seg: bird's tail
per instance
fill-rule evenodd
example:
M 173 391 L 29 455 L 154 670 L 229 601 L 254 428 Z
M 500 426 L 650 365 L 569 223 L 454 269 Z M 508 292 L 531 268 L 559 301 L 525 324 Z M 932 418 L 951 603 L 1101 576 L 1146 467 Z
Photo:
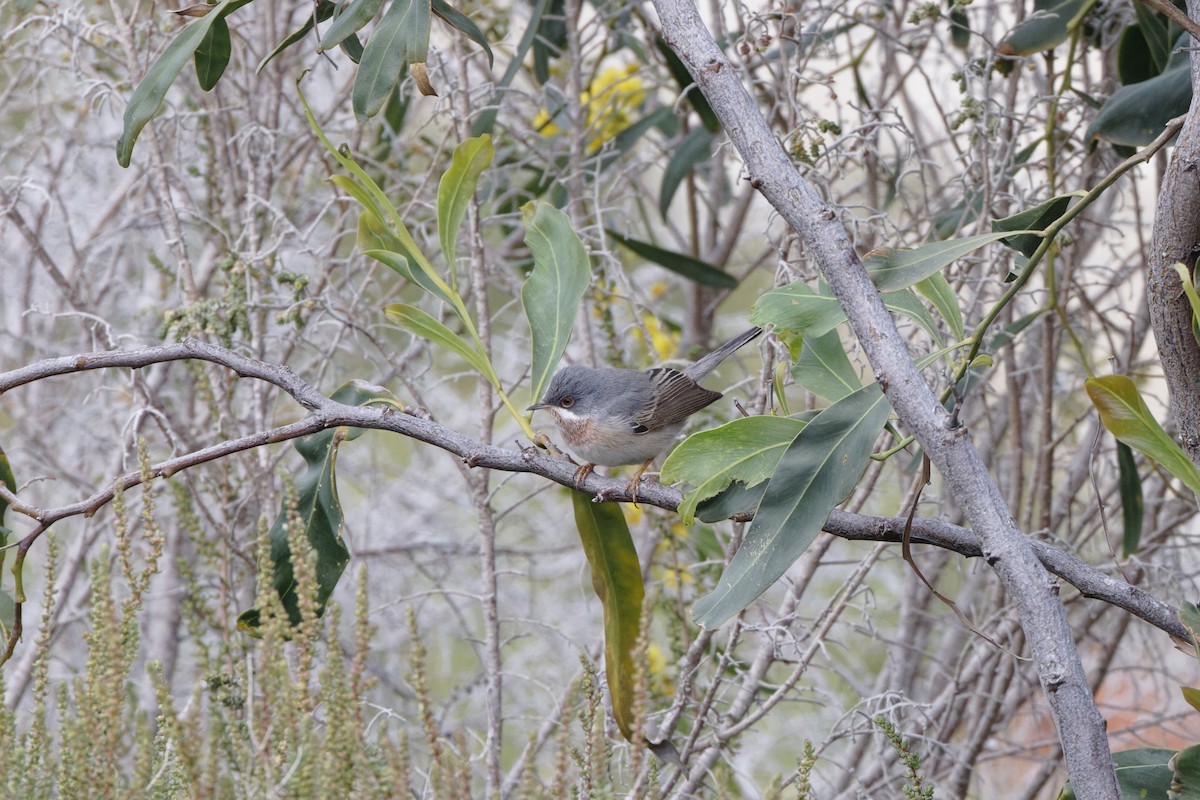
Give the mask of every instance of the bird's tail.
M 681 371 L 694 381 L 698 381 L 711 372 L 720 363 L 737 350 L 762 333 L 762 327 L 754 327 L 740 334 L 688 366 Z

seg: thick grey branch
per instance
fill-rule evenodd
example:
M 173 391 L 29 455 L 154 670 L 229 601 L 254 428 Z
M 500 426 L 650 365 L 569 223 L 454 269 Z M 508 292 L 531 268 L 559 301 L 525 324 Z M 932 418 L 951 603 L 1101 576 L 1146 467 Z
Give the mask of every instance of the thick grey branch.
M 739 73 L 713 39 L 691 0 L 655 0 L 665 40 L 685 63 L 745 162 L 752 182 L 797 233 L 846 312 L 850 325 L 901 423 L 914 434 L 973 523 L 984 556 L 999 575 L 1016 609 L 1037 665 L 1039 677 L 1057 724 L 1073 786 L 1080 798 L 1116 798 L 1118 794 L 1104 722 L 1095 705 L 1057 589 L 1038 560 L 1028 539 L 1023 536 L 964 429 L 956 429 L 920 374 L 836 214 L 798 173 L 740 80 Z

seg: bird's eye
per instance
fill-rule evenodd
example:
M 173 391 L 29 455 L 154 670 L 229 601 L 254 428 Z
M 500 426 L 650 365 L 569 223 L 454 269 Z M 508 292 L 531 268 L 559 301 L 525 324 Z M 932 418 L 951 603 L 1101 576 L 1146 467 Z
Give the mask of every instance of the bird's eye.
M 560 399 L 560 406 L 563 408 L 570 408 L 575 402 L 573 397 L 568 396 Z

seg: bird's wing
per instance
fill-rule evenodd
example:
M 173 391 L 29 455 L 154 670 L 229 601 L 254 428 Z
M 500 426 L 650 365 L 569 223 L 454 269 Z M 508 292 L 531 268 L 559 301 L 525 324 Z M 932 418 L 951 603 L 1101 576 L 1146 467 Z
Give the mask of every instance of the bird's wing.
M 681 422 L 692 414 L 716 401 L 723 394 L 702 387 L 682 372 L 669 368 L 656 368 L 648 372 L 653 389 L 651 396 L 656 398 L 633 418 L 634 432 L 643 433 L 660 429 Z

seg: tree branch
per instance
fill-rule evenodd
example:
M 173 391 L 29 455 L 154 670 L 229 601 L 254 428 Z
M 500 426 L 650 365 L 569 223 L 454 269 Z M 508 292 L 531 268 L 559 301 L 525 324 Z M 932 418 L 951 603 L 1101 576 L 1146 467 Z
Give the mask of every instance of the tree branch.
M 746 164 L 752 182 L 796 232 L 842 306 L 880 384 L 901 421 L 919 441 L 978 534 L 981 551 L 1001 579 L 1016 609 L 1037 666 L 1039 678 L 1055 719 L 1074 790 L 1081 799 L 1115 798 L 1119 795 L 1103 720 L 1095 704 L 1056 586 L 1038 560 L 1028 539 L 1023 536 L 964 428 L 957 428 L 918 370 L 835 211 L 826 205 L 797 171 L 741 81 L 737 70 L 718 46 L 690 0 L 654 0 L 666 41 L 684 62 Z
M 326 398 L 288 368 L 257 361 L 221 347 L 189 340 L 182 343 L 128 351 L 97 352 L 44 360 L 0 375 L 0 393 L 44 378 L 100 368 L 140 368 L 190 357 L 226 366 L 241 375 L 256 377 L 278 386 L 311 411 L 304 419 L 158 462 L 146 473 L 150 478 L 168 477 L 188 468 L 239 452 L 341 426 L 390 431 L 438 447 L 460 457 L 469 466 L 535 474 L 574 489 L 576 465 L 544 454 L 532 447 L 516 450 L 484 444 L 433 421 L 418 408 L 398 413 L 391 409 L 343 405 Z M 1185 641 L 1189 638 L 1174 609 L 1143 590 L 1109 576 L 1069 554 L 1033 540 L 1029 545 L 1046 568 L 1078 589 L 1082 595 L 1119 607 L 1171 635 Z M 14 510 L 39 522 L 16 546 L 22 554 L 54 523 L 71 516 L 91 515 L 112 500 L 117 484 L 124 490 L 140 484 L 146 477 L 139 470 L 117 477 L 111 486 L 73 504 L 42 510 L 0 485 L 0 495 Z M 834 510 L 823 528 L 830 534 L 850 541 L 902 542 L 904 517 L 876 517 Z M 985 555 L 978 536 L 971 530 L 937 520 L 917 519 L 912 523 L 911 542 L 936 546 L 971 558 Z M 591 473 L 579 488 L 602 501 L 632 502 L 628 482 Z M 674 511 L 683 498 L 679 489 L 648 481 L 638 489 L 637 501 Z

